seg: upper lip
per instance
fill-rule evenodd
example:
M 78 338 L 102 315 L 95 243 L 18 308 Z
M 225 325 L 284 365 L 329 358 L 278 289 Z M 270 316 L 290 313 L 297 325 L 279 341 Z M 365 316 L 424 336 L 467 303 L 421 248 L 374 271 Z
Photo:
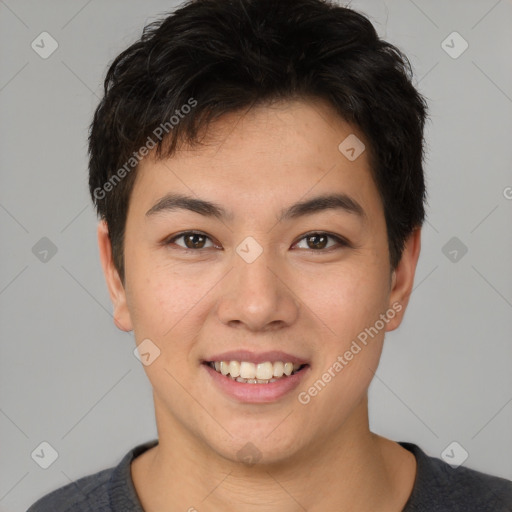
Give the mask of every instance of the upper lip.
M 255 364 L 267 362 L 277 362 L 275 361 L 290 362 L 296 364 L 307 364 L 307 360 L 301 357 L 280 351 L 253 352 L 248 350 L 241 350 L 234 350 L 212 355 L 204 359 L 203 362 L 222 361 L 241 361 L 251 362 Z

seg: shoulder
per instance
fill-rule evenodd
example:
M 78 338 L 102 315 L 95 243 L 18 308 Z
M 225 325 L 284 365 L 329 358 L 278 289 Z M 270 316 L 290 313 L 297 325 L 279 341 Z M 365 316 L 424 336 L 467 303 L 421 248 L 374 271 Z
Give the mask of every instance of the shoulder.
M 108 485 L 115 468 L 110 468 L 91 475 L 83 477 L 44 496 L 32 505 L 26 512 L 73 512 L 94 510 L 101 511 L 110 511 L 108 492 Z
M 143 512 L 135 490 L 131 476 L 131 462 L 138 456 L 157 444 L 159 440 L 153 440 L 137 446 L 126 453 L 118 465 L 81 478 L 42 497 L 29 508 L 26 512 L 124 512 L 128 510 L 136 512 Z
M 414 487 L 404 512 L 437 511 L 466 512 L 486 510 L 492 510 L 496 512 L 512 512 L 512 481 L 487 474 L 461 466 L 455 468 L 438 458 L 428 456 L 416 445 L 409 443 L 398 443 L 403 447 L 409 450 L 415 455 L 417 462 L 417 472 Z

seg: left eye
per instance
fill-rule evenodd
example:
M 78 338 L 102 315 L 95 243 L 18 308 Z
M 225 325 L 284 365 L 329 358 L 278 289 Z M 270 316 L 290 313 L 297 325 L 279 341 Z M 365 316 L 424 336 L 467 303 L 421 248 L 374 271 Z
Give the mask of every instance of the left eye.
M 349 245 L 344 240 L 337 236 L 322 232 L 313 232 L 315 233 L 310 233 L 304 236 L 300 239 L 300 243 L 304 243 L 301 241 L 305 241 L 306 247 L 300 247 L 296 244 L 300 249 L 322 250 L 327 248 L 331 248 L 336 245 L 345 246 Z M 328 246 L 328 239 L 334 240 L 336 242 L 333 244 Z

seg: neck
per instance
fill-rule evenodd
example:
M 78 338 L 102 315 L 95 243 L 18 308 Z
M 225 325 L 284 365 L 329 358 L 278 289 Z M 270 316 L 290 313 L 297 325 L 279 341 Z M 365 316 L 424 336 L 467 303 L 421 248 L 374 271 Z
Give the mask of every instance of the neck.
M 133 480 L 145 511 L 169 510 L 209 511 L 222 510 L 228 512 L 237 510 L 265 512 L 279 510 L 283 512 L 306 510 L 312 512 L 328 510 L 359 512 L 370 510 L 399 511 L 409 496 L 414 478 L 414 471 L 411 472 L 414 456 L 396 444 L 369 431 L 366 396 L 356 410 L 330 441 L 319 439 L 284 460 L 270 464 L 247 465 L 224 458 L 205 445 L 179 426 L 157 416 L 159 444 L 132 462 Z

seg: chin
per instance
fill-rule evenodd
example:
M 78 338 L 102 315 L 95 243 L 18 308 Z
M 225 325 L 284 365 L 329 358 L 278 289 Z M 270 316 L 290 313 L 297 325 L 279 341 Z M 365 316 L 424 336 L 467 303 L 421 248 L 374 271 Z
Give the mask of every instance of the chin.
M 265 435 L 257 435 L 253 430 L 249 435 L 250 429 L 246 428 L 240 435 L 225 439 L 223 441 L 219 440 L 210 444 L 211 448 L 219 455 L 225 459 L 235 463 L 240 463 L 249 467 L 260 466 L 274 465 L 282 463 L 297 455 L 300 449 L 300 444 L 297 438 L 287 431 L 288 437 L 279 437 L 272 434 L 268 434 L 272 429 L 266 431 Z

